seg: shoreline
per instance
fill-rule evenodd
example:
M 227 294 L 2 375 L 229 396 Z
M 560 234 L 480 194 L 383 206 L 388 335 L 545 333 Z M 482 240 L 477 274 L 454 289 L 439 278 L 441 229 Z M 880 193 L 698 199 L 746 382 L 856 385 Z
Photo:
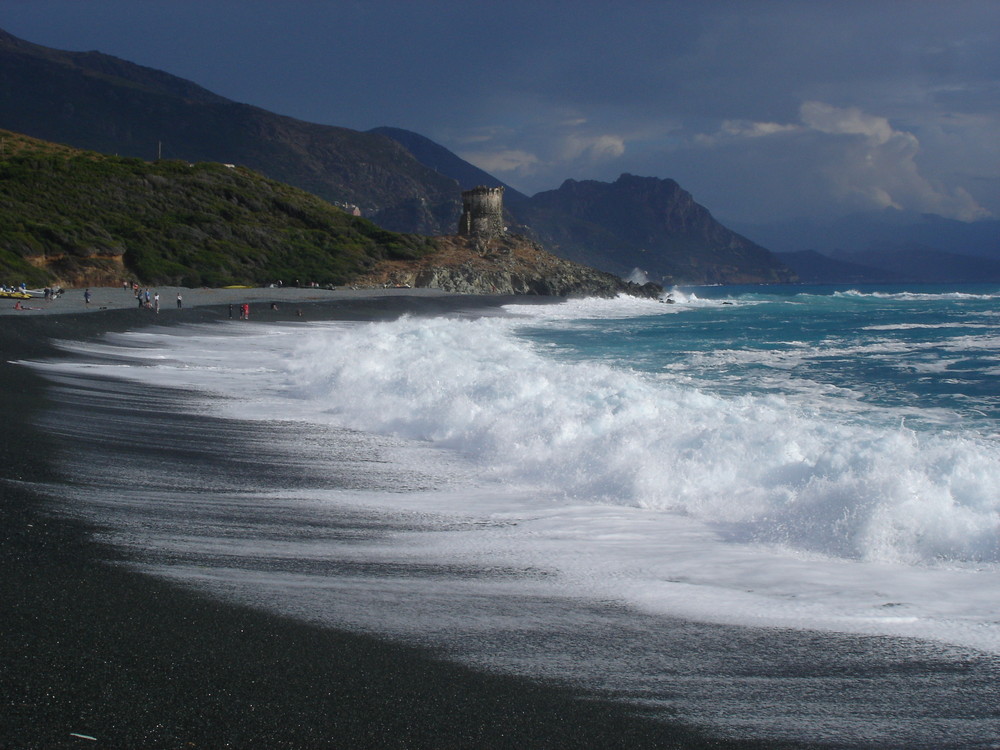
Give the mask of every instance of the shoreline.
M 287 307 L 386 298 L 412 297 L 419 298 L 472 298 L 435 289 L 419 288 L 353 289 L 346 287 L 334 289 L 287 287 L 218 288 L 195 288 L 165 286 L 149 288 L 151 294 L 160 293 L 160 314 L 182 314 L 186 310 L 208 306 L 251 304 L 253 313 L 270 310 L 272 302 L 287 312 Z M 132 290 L 118 287 L 67 288 L 59 298 L 47 300 L 39 297 L 21 301 L 25 310 L 14 310 L 15 299 L 0 297 L 0 316 L 29 317 L 89 313 L 111 310 L 131 310 L 139 314 L 156 315 L 155 310 L 141 308 Z M 182 307 L 177 306 L 177 294 L 182 295 Z M 87 289 L 90 293 L 89 303 L 84 299 Z
M 642 717 L 637 707 L 596 700 L 571 689 L 532 680 L 481 673 L 437 658 L 428 652 L 371 637 L 326 629 L 214 599 L 121 566 L 119 553 L 92 538 L 95 530 L 80 522 L 51 515 L 31 485 L 63 483 L 52 458 L 66 447 L 35 425 L 52 397 L 46 382 L 10 360 L 53 356 L 52 338 L 85 338 L 142 325 L 225 320 L 229 303 L 216 297 L 171 315 L 121 307 L 92 314 L 27 315 L 0 324 L 0 381 L 6 394 L 5 415 L 20 429 L 2 445 L 0 555 L 4 566 L 0 588 L 6 611 L 0 627 L 0 747 L 80 747 L 94 742 L 111 747 L 238 747 L 258 744 L 276 747 L 616 747 L 775 747 L 774 743 L 708 741 L 692 729 Z M 353 295 L 320 302 L 302 299 L 305 319 L 381 320 L 402 315 L 482 310 L 511 302 L 539 303 L 549 299 L 417 294 L 410 290 L 363 290 Z M 294 311 L 266 308 L 256 320 L 293 319 Z

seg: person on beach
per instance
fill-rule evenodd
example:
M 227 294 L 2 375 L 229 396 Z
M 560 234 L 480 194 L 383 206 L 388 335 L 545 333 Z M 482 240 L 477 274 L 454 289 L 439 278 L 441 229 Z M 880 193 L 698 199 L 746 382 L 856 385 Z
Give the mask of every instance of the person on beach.
M 233 306 L 231 302 L 228 306 L 228 315 L 229 319 L 233 319 Z
M 178 291 L 176 299 L 177 309 L 182 309 L 182 296 Z
M 159 311 L 160 297 L 158 292 L 154 294 L 154 309 L 157 315 Z
M 241 306 L 241 320 L 249 320 L 250 309 L 249 308 L 249 304 L 245 303 Z
M 89 288 L 88 287 L 85 291 L 84 296 L 85 300 L 85 304 L 90 304 L 91 297 L 91 293 Z

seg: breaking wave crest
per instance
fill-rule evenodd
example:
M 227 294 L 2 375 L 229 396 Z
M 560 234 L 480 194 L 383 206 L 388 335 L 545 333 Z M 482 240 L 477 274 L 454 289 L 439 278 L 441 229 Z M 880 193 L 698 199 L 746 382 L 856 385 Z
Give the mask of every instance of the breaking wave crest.
M 1000 515 L 1000 450 L 993 440 L 952 433 L 918 432 L 812 412 L 780 396 L 721 397 L 639 373 L 597 363 L 563 362 L 517 337 L 511 319 L 438 319 L 312 329 L 283 364 L 291 397 L 350 427 L 393 434 L 461 452 L 482 468 L 483 475 L 498 483 L 536 486 L 576 502 L 611 503 L 684 514 L 718 526 L 734 537 L 848 558 L 925 564 L 940 561 L 1000 561 L 997 526 Z
M 980 294 L 954 291 L 942 292 L 888 292 L 880 291 L 864 292 L 854 289 L 834 293 L 833 297 L 866 298 L 884 300 L 917 301 L 956 300 L 989 300 L 1000 299 L 1000 292 Z

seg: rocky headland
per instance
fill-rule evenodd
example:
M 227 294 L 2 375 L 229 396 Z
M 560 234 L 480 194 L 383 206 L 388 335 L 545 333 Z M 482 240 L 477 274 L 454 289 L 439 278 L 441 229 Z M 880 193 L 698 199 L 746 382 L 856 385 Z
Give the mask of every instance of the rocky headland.
M 354 283 L 359 286 L 405 286 L 468 294 L 580 296 L 598 296 L 609 297 L 625 294 L 642 297 L 656 298 L 662 294 L 663 288 L 653 283 L 642 285 L 625 281 L 616 275 L 591 268 L 556 256 L 546 251 L 538 244 L 521 235 L 506 235 L 486 239 L 467 236 L 447 236 L 434 238 L 435 251 L 419 259 L 410 261 L 386 260 L 379 262 L 372 271 L 361 276 Z

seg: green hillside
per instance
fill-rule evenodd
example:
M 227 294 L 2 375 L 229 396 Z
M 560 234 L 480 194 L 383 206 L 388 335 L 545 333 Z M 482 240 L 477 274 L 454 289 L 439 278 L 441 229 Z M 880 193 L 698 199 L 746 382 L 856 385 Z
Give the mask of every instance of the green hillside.
M 275 182 L 247 169 L 215 163 L 151 162 L 81 151 L 0 130 L 0 282 L 35 285 L 119 282 L 124 275 L 144 283 L 196 286 L 267 283 L 276 280 L 342 284 L 373 266 L 378 260 L 417 258 L 435 249 L 429 237 L 391 233 L 300 190 Z
M 446 234 L 452 231 L 461 207 L 457 182 L 418 162 L 403 146 L 383 135 L 300 121 L 216 95 L 190 81 L 98 52 L 71 52 L 48 48 L 16 38 L 0 29 L 0 128 L 83 149 L 144 159 L 160 156 L 192 162 L 212 161 L 244 165 L 277 181 L 289 184 L 336 204 L 356 204 L 368 218 L 393 231 Z

